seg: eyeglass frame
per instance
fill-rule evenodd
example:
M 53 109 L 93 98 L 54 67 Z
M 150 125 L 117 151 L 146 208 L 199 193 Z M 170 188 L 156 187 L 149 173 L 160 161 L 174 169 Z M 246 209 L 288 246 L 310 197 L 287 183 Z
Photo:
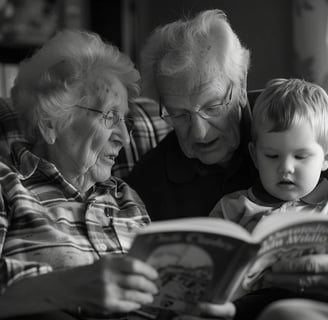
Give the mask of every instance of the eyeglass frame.
M 232 101 L 233 89 L 233 82 L 230 82 L 228 90 L 224 97 L 224 101 L 228 95 L 228 101 L 227 101 L 223 103 L 210 105 L 208 106 L 202 107 L 198 104 L 195 106 L 199 108 L 198 109 L 191 111 L 183 112 L 178 115 L 174 116 L 169 115 L 168 111 L 166 110 L 165 105 L 164 107 L 161 100 L 161 96 L 159 99 L 159 114 L 161 118 L 165 121 L 170 123 L 172 125 L 173 120 L 171 119 L 173 118 L 188 114 L 190 117 L 192 113 L 196 113 L 197 114 L 202 118 L 206 120 L 208 120 L 214 118 L 219 117 L 219 115 L 215 116 L 209 116 L 202 112 L 202 109 L 206 108 L 210 108 L 214 106 L 218 106 L 218 109 L 224 106 L 228 106 L 231 102 Z M 163 114 L 165 109 L 168 114 L 167 115 Z
M 102 115 L 102 116 L 105 121 L 105 126 L 107 129 L 111 129 L 115 126 L 121 121 L 123 121 L 129 133 L 130 135 L 133 129 L 133 117 L 129 116 L 128 117 L 120 116 L 117 110 L 110 110 L 106 112 L 92 108 L 83 106 L 78 104 L 77 104 L 73 106 L 82 109 L 91 111 Z M 109 113 L 113 113 L 113 115 L 117 115 L 117 117 L 115 121 L 113 119 L 113 123 L 109 128 L 106 124 L 106 120 L 110 120 L 111 119 L 107 117 Z M 127 121 L 129 123 L 130 120 L 131 124 L 127 125 Z

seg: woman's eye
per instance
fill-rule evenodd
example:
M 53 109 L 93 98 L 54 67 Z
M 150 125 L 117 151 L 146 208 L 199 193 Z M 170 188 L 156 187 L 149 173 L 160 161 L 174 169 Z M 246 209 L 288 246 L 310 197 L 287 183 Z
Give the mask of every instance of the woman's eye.
M 112 120 L 114 117 L 114 112 L 113 111 L 109 111 L 108 113 L 107 111 L 105 118 L 109 120 Z

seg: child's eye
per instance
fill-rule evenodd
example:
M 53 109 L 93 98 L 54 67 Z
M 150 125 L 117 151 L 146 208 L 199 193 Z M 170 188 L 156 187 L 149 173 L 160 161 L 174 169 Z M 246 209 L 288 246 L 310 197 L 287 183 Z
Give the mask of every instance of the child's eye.
M 309 157 L 309 155 L 295 155 L 295 159 L 299 160 L 303 160 Z
M 278 158 L 278 155 L 272 154 L 265 154 L 265 158 L 266 157 L 270 159 L 274 159 Z

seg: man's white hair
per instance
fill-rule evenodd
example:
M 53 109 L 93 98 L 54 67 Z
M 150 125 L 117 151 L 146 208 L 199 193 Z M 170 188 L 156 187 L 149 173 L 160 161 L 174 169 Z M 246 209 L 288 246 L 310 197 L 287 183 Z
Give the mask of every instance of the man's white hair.
M 169 76 L 189 75 L 185 78 L 189 82 L 188 86 L 192 88 L 198 83 L 194 83 L 199 80 L 199 64 L 199 54 L 204 48 L 204 43 L 209 43 L 213 44 L 217 64 L 221 74 L 216 74 L 218 69 L 213 67 L 213 65 L 204 64 L 202 74 L 206 74 L 210 78 L 221 78 L 239 85 L 244 80 L 248 70 L 250 57 L 249 51 L 241 45 L 240 41 L 237 36 L 233 31 L 223 11 L 219 10 L 208 10 L 199 13 L 192 19 L 179 20 L 158 28 L 154 31 L 148 39 L 145 46 L 142 51 L 141 56 L 142 89 L 144 94 L 156 100 L 159 100 L 159 93 L 156 84 L 156 79 L 158 75 Z

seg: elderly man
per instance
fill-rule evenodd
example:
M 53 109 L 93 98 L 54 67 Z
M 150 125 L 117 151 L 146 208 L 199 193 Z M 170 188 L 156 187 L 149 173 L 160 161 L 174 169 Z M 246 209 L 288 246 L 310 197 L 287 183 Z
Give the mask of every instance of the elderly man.
M 136 190 L 144 202 L 152 220 L 199 216 L 207 216 L 218 200 L 225 194 L 237 190 L 246 189 L 252 185 L 257 175 L 249 156 L 248 151 L 250 116 L 250 107 L 254 102 L 256 95 L 246 94 L 246 79 L 249 63 L 249 51 L 242 46 L 238 38 L 231 28 L 223 12 L 219 10 L 202 11 L 192 19 L 177 21 L 156 29 L 149 39 L 142 53 L 142 73 L 144 94 L 159 102 L 161 117 L 171 124 L 174 130 L 154 149 L 149 152 L 133 169 L 127 180 L 130 186 Z M 312 298 L 312 294 L 304 295 L 303 287 L 295 286 L 295 283 L 303 283 L 302 279 L 310 279 L 308 287 L 314 286 L 320 270 L 328 270 L 327 255 L 321 257 L 307 256 L 303 261 L 295 260 L 293 265 L 282 265 L 283 274 L 276 270 L 269 274 L 268 288 L 253 292 L 234 301 L 236 308 L 235 320 L 255 319 L 265 307 L 276 300 L 305 297 Z M 309 265 L 318 267 L 314 270 L 308 270 Z M 295 273 L 294 265 L 299 267 L 299 273 Z M 290 282 L 286 281 L 286 271 L 289 275 Z M 321 300 L 321 296 L 313 299 Z
M 147 154 L 135 167 L 127 179 L 128 183 L 136 190 L 145 203 L 152 220 L 157 220 L 196 216 L 207 216 L 216 203 L 224 194 L 240 189 L 248 188 L 254 181 L 256 174 L 248 153 L 250 111 L 246 89 L 246 79 L 249 63 L 249 51 L 242 46 L 238 38 L 231 28 L 224 13 L 218 9 L 201 12 L 193 19 L 176 21 L 156 30 L 150 37 L 142 53 L 142 73 L 144 93 L 159 102 L 161 117 L 173 126 L 174 130 L 154 149 Z

